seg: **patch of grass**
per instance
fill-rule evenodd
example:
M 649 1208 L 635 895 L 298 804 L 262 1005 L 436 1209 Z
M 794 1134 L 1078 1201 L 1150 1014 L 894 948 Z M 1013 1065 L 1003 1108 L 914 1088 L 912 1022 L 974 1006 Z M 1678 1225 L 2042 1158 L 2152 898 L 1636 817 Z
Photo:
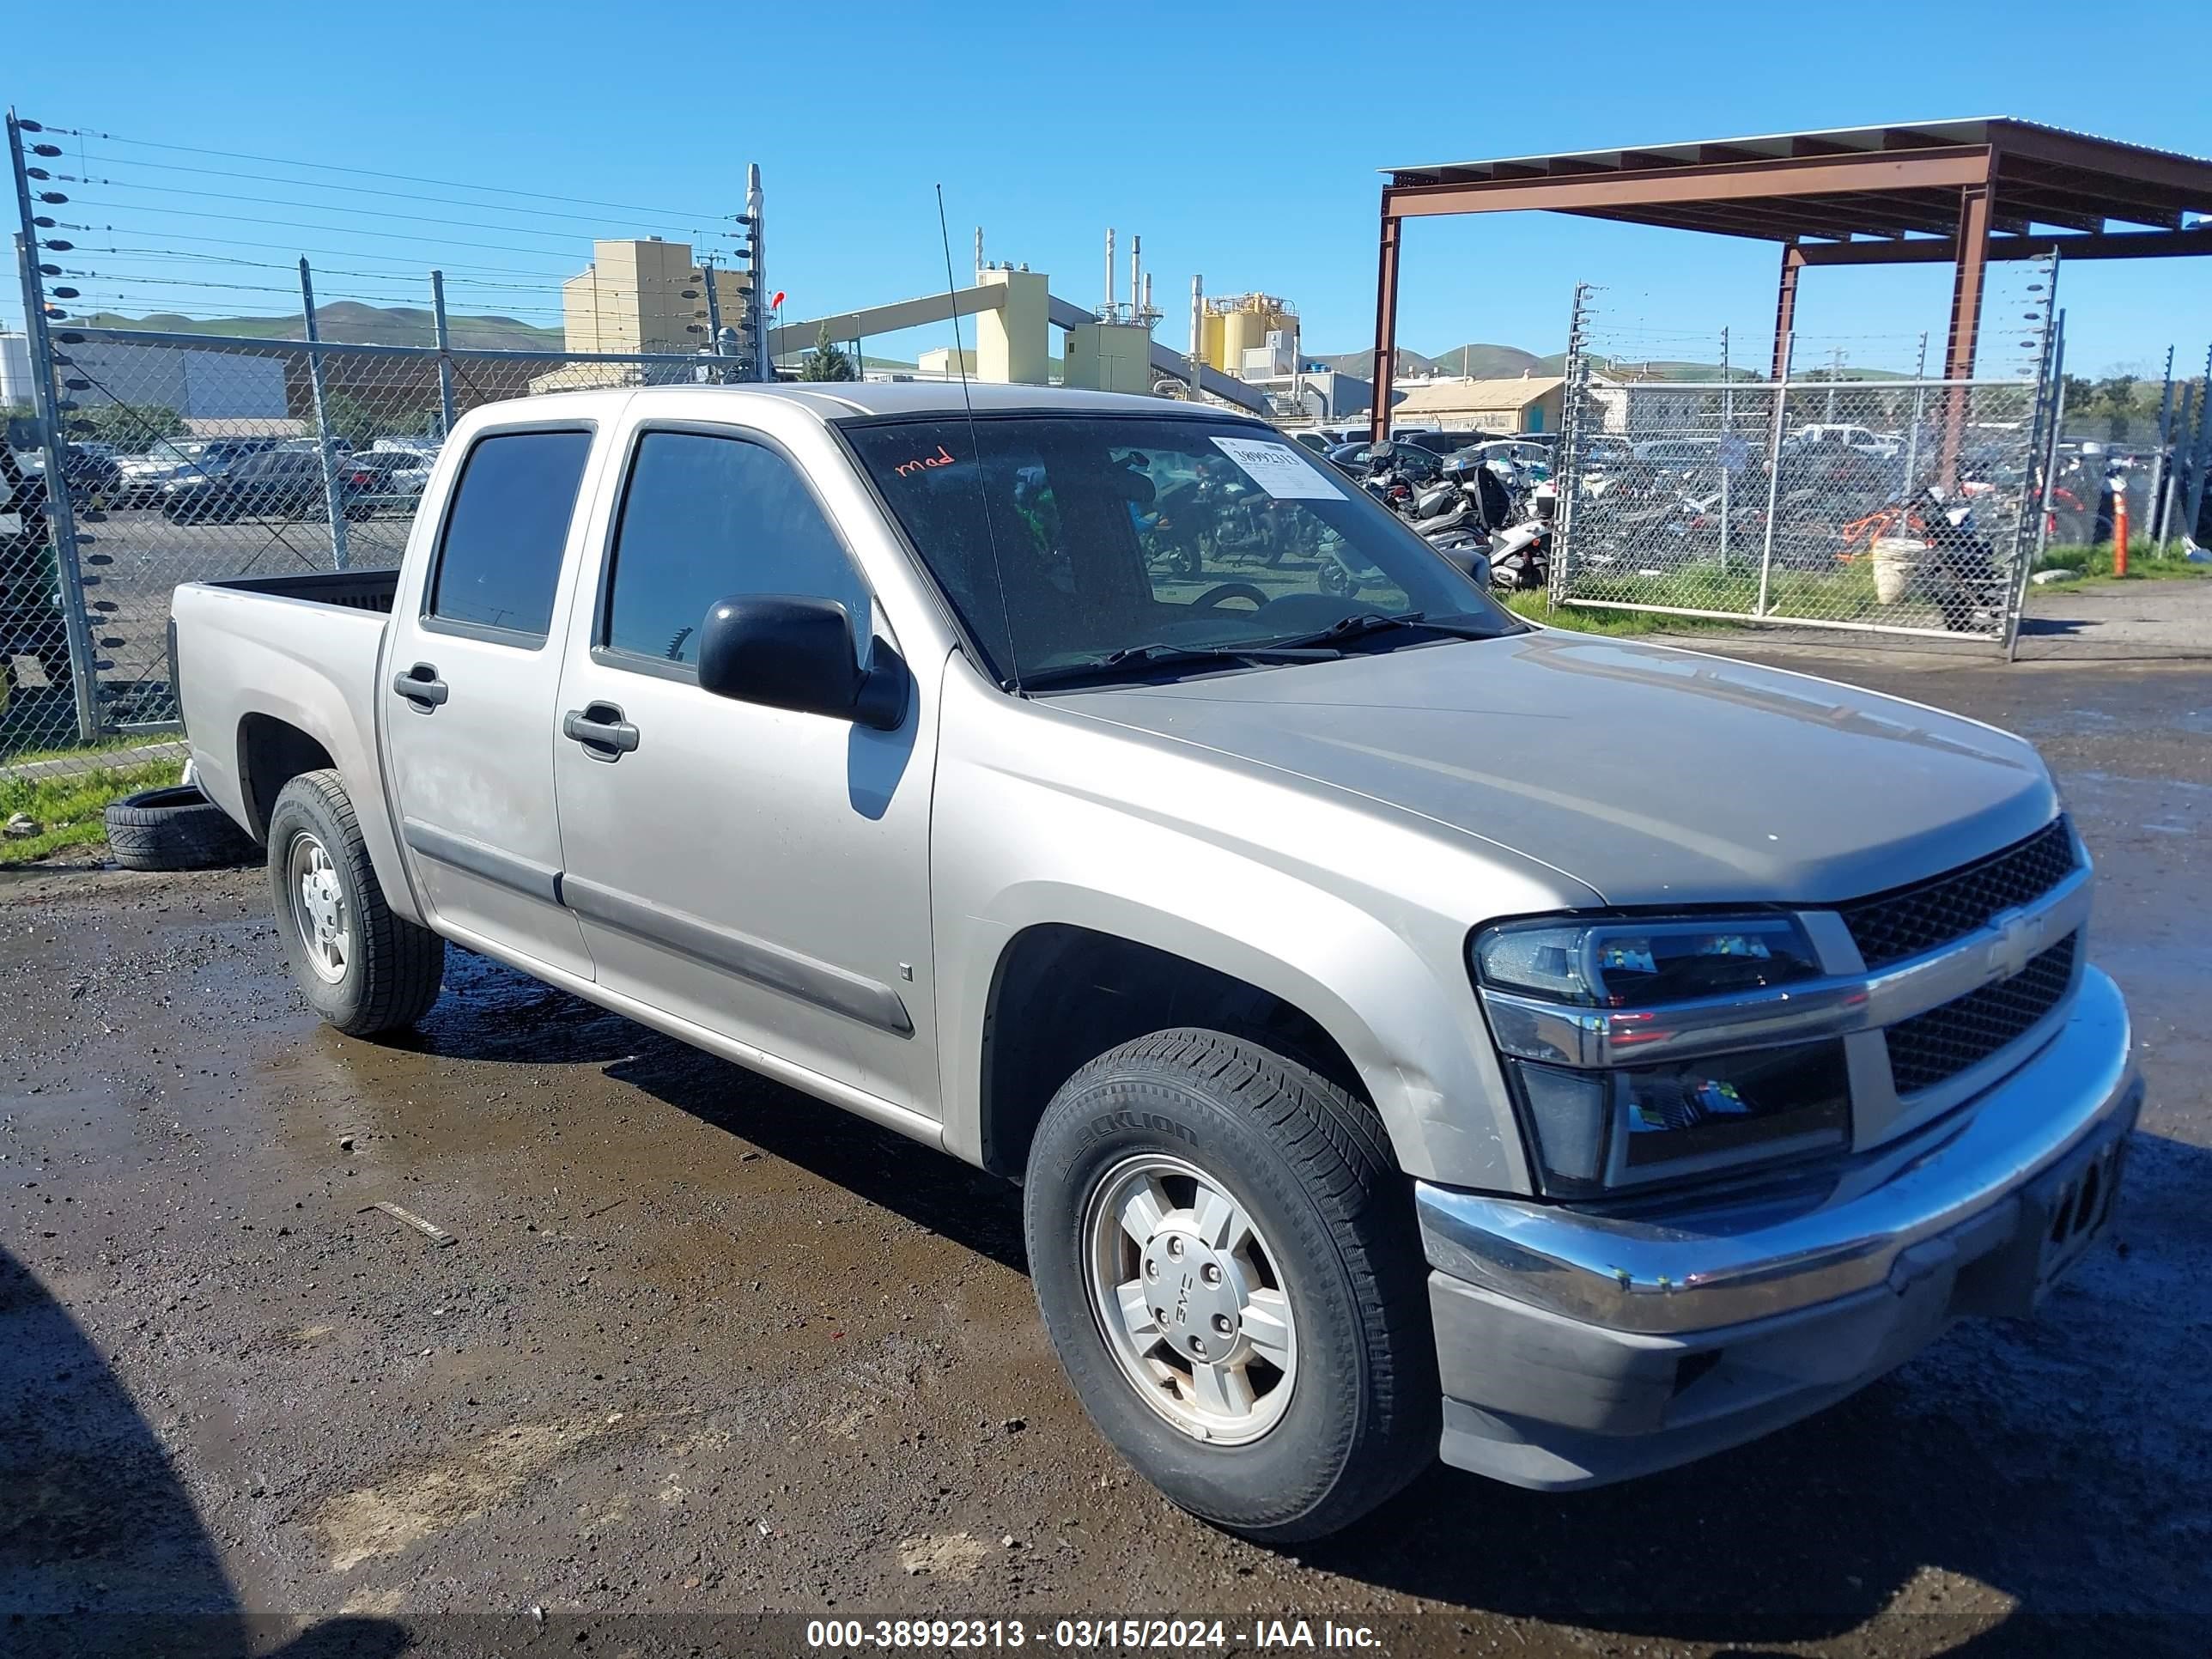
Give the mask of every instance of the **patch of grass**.
M 1529 620 L 1564 629 L 1613 636 L 1662 634 L 1720 633 L 1739 631 L 1745 625 L 1726 620 L 1569 605 L 1553 606 L 1541 591 L 1516 592 L 1500 597 L 1509 610 Z
M 176 745 L 179 764 L 185 750 L 185 741 L 181 733 L 132 735 L 98 738 L 89 742 L 9 752 L 0 750 L 0 768 L 56 760 L 66 761 L 94 758 L 102 754 L 157 747 L 172 744 Z
M 2212 564 L 2190 563 L 2184 556 L 2186 544 L 2176 538 L 2155 547 L 2145 543 L 2131 543 L 2126 580 L 2200 579 L 2212 575 Z M 2113 580 L 2113 544 L 2109 541 L 2091 544 L 2052 545 L 2047 548 L 2036 564 L 2038 570 L 2060 568 L 2075 570 L 2086 580 Z
M 20 811 L 40 825 L 39 833 L 21 838 L 0 836 L 0 866 L 33 862 L 65 848 L 95 844 L 105 840 L 103 812 L 109 802 L 139 791 L 174 784 L 180 772 L 180 762 L 154 762 L 118 768 L 101 767 L 39 777 L 0 779 L 0 823 Z

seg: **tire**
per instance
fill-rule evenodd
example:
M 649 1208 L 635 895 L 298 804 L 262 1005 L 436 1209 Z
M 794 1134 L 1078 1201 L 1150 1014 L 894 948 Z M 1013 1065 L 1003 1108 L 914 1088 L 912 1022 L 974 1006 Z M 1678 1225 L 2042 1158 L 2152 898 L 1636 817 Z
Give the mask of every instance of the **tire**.
M 1034 1287 L 1050 1339 L 1088 1415 L 1124 1458 L 1177 1504 L 1213 1524 L 1264 1543 L 1293 1543 L 1331 1534 L 1367 1514 L 1429 1466 L 1437 1453 L 1440 1408 L 1421 1248 L 1410 1193 L 1373 1111 L 1311 1069 L 1260 1044 L 1212 1030 L 1176 1029 L 1134 1040 L 1087 1063 L 1054 1096 L 1032 1141 L 1024 1196 L 1024 1234 Z M 1241 1388 L 1201 1390 L 1195 1361 L 1169 1368 L 1162 1353 L 1205 1343 L 1226 1371 L 1246 1356 Z M 1176 1303 L 1109 1314 L 1115 1284 L 1173 1289 Z M 1145 1245 L 1115 1222 L 1124 1195 L 1154 1222 Z M 1149 1200 L 1138 1194 L 1154 1170 L 1194 1172 L 1160 1176 Z M 1205 1184 L 1233 1208 L 1226 1220 Z
M 250 837 L 195 786 L 179 786 L 136 793 L 110 804 L 104 811 L 107 841 L 116 861 L 125 868 L 146 871 L 181 871 L 245 865 L 252 862 L 256 852 Z
M 351 802 L 335 769 L 300 774 L 283 786 L 271 814 L 268 836 L 268 864 L 276 920 L 296 983 L 322 1020 L 349 1036 L 370 1036 L 411 1026 L 436 1002 L 442 983 L 446 943 L 440 936 L 392 913 L 369 859 Z

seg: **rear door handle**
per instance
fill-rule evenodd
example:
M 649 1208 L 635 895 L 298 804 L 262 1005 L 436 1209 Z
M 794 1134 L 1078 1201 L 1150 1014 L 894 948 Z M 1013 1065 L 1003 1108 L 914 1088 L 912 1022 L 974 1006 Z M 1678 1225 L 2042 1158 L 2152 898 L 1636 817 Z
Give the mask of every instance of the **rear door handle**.
M 434 665 L 419 661 L 409 670 L 394 677 L 392 685 L 393 692 L 415 704 L 421 712 L 428 713 L 448 700 L 449 687 L 438 676 Z
M 567 711 L 562 724 L 563 735 L 580 744 L 595 758 L 612 763 L 622 754 L 637 750 L 640 739 L 637 727 L 624 720 L 621 708 L 610 703 L 593 702 L 583 709 Z

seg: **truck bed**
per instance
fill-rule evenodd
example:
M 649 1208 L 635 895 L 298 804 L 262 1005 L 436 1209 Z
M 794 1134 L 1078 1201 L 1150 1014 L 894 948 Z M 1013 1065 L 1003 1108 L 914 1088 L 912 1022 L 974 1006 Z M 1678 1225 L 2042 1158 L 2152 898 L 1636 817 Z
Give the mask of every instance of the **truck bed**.
M 394 568 L 234 578 L 201 582 L 200 586 L 290 599 L 389 615 L 393 606 L 400 572 Z
M 259 840 L 274 793 L 252 776 L 252 756 L 276 732 L 295 754 L 309 743 L 349 781 L 364 839 L 396 910 L 415 918 L 380 779 L 376 720 L 382 694 L 378 680 L 385 631 L 398 590 L 398 571 L 384 569 L 262 576 L 183 584 L 173 595 L 175 684 L 198 781 L 205 793 Z

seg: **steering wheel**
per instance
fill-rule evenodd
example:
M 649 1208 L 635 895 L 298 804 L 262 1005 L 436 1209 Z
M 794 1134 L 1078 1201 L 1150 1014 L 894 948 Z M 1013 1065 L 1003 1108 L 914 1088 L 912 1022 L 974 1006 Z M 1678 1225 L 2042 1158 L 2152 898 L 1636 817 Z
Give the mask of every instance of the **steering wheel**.
M 1247 599 L 1253 602 L 1255 607 L 1265 607 L 1269 602 L 1268 595 L 1252 584 L 1242 582 L 1229 582 L 1216 586 L 1192 602 L 1192 608 L 1214 608 L 1230 599 Z

